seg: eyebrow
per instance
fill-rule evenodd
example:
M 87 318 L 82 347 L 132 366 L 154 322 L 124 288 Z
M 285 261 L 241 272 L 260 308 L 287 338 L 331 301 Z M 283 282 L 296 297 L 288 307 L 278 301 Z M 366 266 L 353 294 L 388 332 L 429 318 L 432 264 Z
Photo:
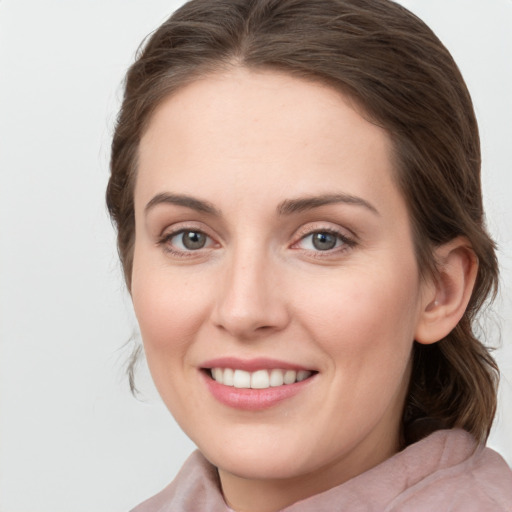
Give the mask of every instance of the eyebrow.
M 160 204 L 168 204 L 186 207 L 200 212 L 212 215 L 220 216 L 220 211 L 215 208 L 212 204 L 206 201 L 195 198 L 191 196 L 179 194 L 159 193 L 150 200 L 145 207 L 145 213 L 147 214 L 149 210 Z
M 336 194 L 326 194 L 318 196 L 304 197 L 295 199 L 285 200 L 279 204 L 277 210 L 280 215 L 289 215 L 320 207 L 326 205 L 340 203 L 364 207 L 376 215 L 380 215 L 377 209 L 369 202 L 359 197 L 347 194 L 340 193 Z
M 380 215 L 377 209 L 369 202 L 359 197 L 347 194 L 338 194 L 340 193 L 283 200 L 278 206 L 277 211 L 279 215 L 290 215 L 326 205 L 340 203 L 364 207 L 376 215 Z M 160 204 L 168 204 L 182 206 L 204 213 L 217 216 L 221 216 L 221 212 L 213 206 L 210 202 L 198 199 L 191 196 L 181 194 L 159 193 L 148 202 L 145 208 L 145 213 Z

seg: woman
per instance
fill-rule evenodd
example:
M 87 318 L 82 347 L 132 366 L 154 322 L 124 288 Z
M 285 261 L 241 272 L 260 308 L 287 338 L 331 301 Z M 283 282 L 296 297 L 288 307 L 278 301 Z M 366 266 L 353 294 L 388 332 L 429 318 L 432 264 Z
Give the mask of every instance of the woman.
M 174 510 L 298 511 L 311 510 L 506 510 L 512 509 L 512 474 L 500 456 L 484 447 L 496 408 L 497 365 L 472 332 L 472 320 L 497 285 L 497 266 L 493 243 L 485 231 L 479 178 L 480 160 L 478 131 L 469 95 L 454 61 L 433 33 L 407 10 L 387 0 L 224 0 L 195 0 L 182 7 L 152 35 L 127 76 L 124 100 L 112 146 L 111 175 L 107 195 L 109 209 L 118 229 L 118 246 L 153 378 L 168 409 L 199 448 L 170 486 L 135 510 L 139 511 Z

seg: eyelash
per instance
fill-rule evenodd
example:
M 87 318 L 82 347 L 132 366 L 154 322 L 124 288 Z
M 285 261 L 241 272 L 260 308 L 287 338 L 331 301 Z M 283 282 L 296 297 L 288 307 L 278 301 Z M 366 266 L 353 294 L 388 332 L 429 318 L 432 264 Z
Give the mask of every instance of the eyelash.
M 194 233 L 204 235 L 207 239 L 206 244 L 213 242 L 213 239 L 202 230 L 191 227 L 187 228 L 181 228 L 174 231 L 163 234 L 158 240 L 157 245 L 162 247 L 165 252 L 178 257 L 192 257 L 196 256 L 204 249 L 209 249 L 209 247 L 202 247 L 195 250 L 191 249 L 187 250 L 176 249 L 171 243 L 172 239 L 186 233 Z
M 355 239 L 331 227 L 326 228 L 305 229 L 303 234 L 301 234 L 299 240 L 291 246 L 297 250 L 301 250 L 311 255 L 315 258 L 327 258 L 344 252 L 349 250 L 357 245 L 357 243 Z M 303 249 L 297 246 L 306 239 L 315 235 L 316 234 L 328 234 L 334 236 L 336 239 L 336 243 L 341 242 L 340 246 L 325 250 Z
M 356 246 L 357 242 L 352 238 L 331 227 L 327 228 L 304 229 L 302 233 L 299 233 L 300 239 L 291 245 L 291 249 L 300 250 L 311 255 L 316 258 L 324 258 L 347 251 Z M 174 256 L 181 257 L 192 257 L 197 256 L 205 249 L 212 248 L 207 246 L 196 249 L 190 249 L 186 250 L 176 249 L 171 242 L 171 240 L 185 233 L 194 233 L 204 235 L 207 239 L 206 244 L 210 244 L 215 243 L 212 237 L 211 237 L 202 230 L 191 227 L 185 227 L 163 234 L 158 240 L 157 245 L 162 247 L 165 252 Z M 328 234 L 336 237 L 336 243 L 341 242 L 339 246 L 324 250 L 304 249 L 297 246 L 309 237 L 313 236 L 316 234 Z

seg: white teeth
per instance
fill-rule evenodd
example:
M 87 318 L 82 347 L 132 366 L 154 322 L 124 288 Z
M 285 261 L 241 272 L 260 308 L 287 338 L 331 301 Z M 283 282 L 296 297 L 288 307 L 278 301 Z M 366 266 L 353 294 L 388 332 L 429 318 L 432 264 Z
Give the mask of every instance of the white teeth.
M 234 371 L 233 382 L 233 386 L 236 388 L 250 388 L 251 386 L 251 375 L 249 372 L 238 369 Z
M 284 374 L 284 383 L 287 384 L 291 384 L 295 382 L 296 380 L 297 372 L 293 370 L 287 370 Z
M 278 369 L 272 369 L 270 373 L 270 386 L 275 387 L 281 386 L 284 384 L 284 380 L 283 371 Z
M 313 372 L 306 370 L 284 370 L 280 369 L 264 370 L 258 370 L 254 372 L 248 372 L 240 369 L 222 368 L 211 368 L 211 375 L 214 380 L 224 385 L 239 388 L 266 389 L 270 387 L 275 387 L 292 384 L 296 382 L 300 382 L 311 376 Z
M 297 381 L 299 382 L 304 380 L 311 376 L 312 372 L 310 371 L 305 370 L 301 370 L 297 372 Z
M 212 375 L 214 379 L 215 380 L 219 382 L 223 382 L 223 370 L 220 368 L 215 368 L 213 369 L 212 370 Z
M 268 371 L 264 370 L 260 370 L 255 372 L 251 374 L 251 389 L 267 389 L 270 385 L 269 380 L 269 376 Z
M 234 386 L 234 370 L 230 368 L 227 368 L 223 370 L 223 378 L 221 382 L 225 385 L 228 386 Z

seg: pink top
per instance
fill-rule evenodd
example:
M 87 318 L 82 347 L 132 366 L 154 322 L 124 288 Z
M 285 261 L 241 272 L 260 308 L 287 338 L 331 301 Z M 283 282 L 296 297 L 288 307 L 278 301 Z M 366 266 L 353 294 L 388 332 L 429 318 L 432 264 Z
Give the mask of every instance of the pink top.
M 488 448 L 477 446 L 471 435 L 461 430 L 441 430 L 412 445 L 370 470 L 334 488 L 291 505 L 282 512 L 333 512 L 337 511 L 364 512 L 512 512 L 512 472 L 500 455 Z M 158 494 L 139 505 L 131 512 L 226 512 L 230 510 L 224 502 L 216 469 L 197 450 L 189 457 L 173 482 Z

